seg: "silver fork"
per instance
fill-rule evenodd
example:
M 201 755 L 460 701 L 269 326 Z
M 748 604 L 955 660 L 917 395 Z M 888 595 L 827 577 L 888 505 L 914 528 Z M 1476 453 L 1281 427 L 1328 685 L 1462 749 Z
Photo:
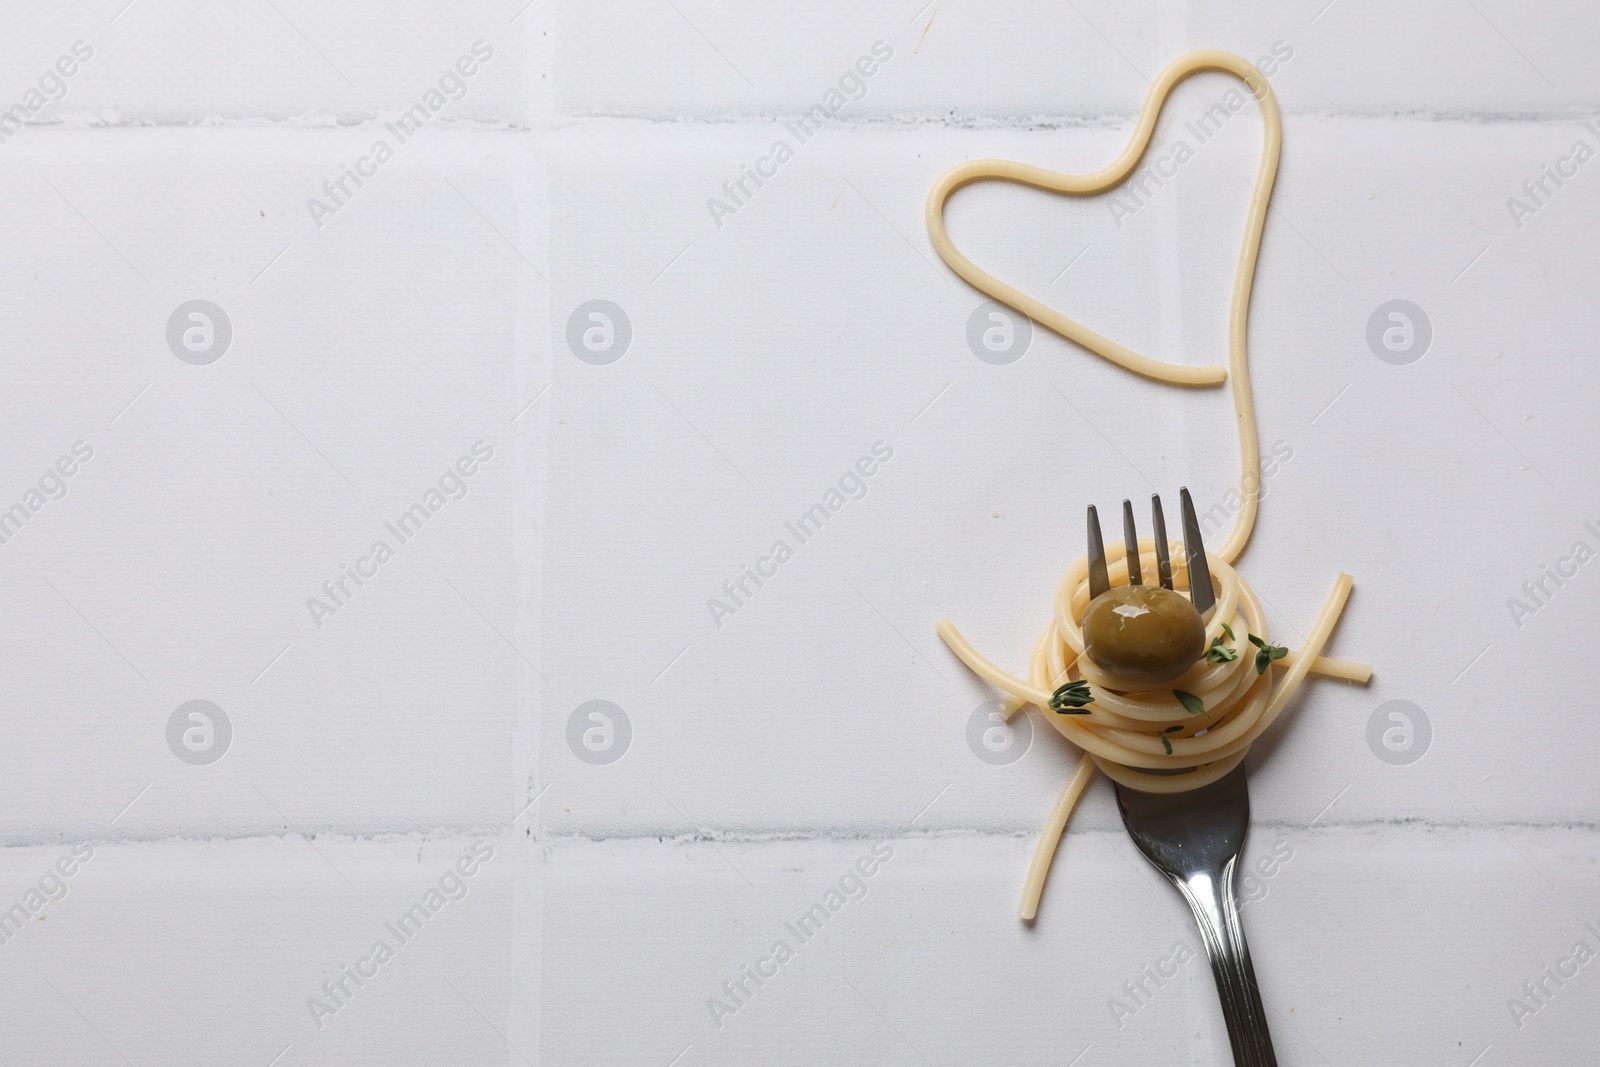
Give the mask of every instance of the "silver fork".
M 1118 804 L 1125 827 L 1142 854 L 1174 884 L 1191 908 L 1211 964 L 1237 1067 L 1277 1067 L 1269 1031 L 1238 910 L 1234 876 L 1249 824 L 1249 797 L 1243 763 L 1211 785 L 1181 793 L 1155 794 L 1115 785 Z M 1192 500 L 1187 488 L 1180 490 L 1184 540 L 1194 604 L 1204 614 L 1214 606 L 1215 596 Z M 1108 588 L 1104 550 L 1095 508 L 1089 507 L 1089 567 L 1091 598 Z M 1158 496 L 1153 498 L 1158 580 L 1163 587 L 1172 588 L 1164 521 Z M 1130 502 L 1124 501 L 1124 527 L 1131 581 L 1142 580 L 1137 537 Z

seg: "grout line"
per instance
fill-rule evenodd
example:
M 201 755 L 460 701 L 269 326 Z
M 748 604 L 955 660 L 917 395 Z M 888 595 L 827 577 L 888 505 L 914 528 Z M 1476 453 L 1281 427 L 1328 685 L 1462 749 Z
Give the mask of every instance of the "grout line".
M 1038 825 L 1003 827 L 945 826 L 924 831 L 904 823 L 840 824 L 823 830 L 786 828 L 686 833 L 674 827 L 652 826 L 612 834 L 554 833 L 541 837 L 548 844 L 696 844 L 749 845 L 875 841 L 888 837 L 934 840 L 1036 840 Z M 319 839 L 386 845 L 511 835 L 520 831 L 509 823 L 419 827 L 403 830 L 343 830 L 328 826 L 303 826 L 300 830 L 131 834 L 100 836 L 75 835 L 90 844 L 112 846 L 262 842 L 315 833 Z M 1252 821 L 1257 831 L 1365 834 L 1380 830 L 1395 834 L 1454 832 L 1480 836 L 1509 829 L 1519 833 L 1555 832 L 1600 835 L 1600 822 L 1490 824 L 1483 821 L 1462 819 L 1450 822 L 1421 819 L 1388 820 L 1362 819 L 1347 822 L 1305 823 Z M 0 841 L 0 849 L 56 848 L 61 843 L 58 833 L 33 839 Z M 1108 826 L 1101 828 L 1068 828 L 1067 836 L 1100 836 L 1126 838 L 1124 829 Z
M 441 132 L 480 135 L 558 135 L 592 124 L 626 124 L 651 127 L 745 127 L 766 129 L 776 122 L 801 116 L 798 110 L 690 113 L 577 111 L 529 124 L 521 114 L 493 120 L 436 117 L 429 126 Z M 136 118 L 106 123 L 95 115 L 72 113 L 24 125 L 36 135 L 118 131 L 251 132 L 267 129 L 313 133 L 325 131 L 334 118 L 340 131 L 380 131 L 388 113 L 317 112 L 310 119 L 248 114 L 225 118 L 196 116 L 188 119 Z M 932 110 L 857 114 L 842 113 L 830 121 L 830 127 L 904 134 L 932 127 L 947 131 L 970 132 L 1003 131 L 1052 133 L 1067 129 L 1107 129 L 1125 131 L 1137 121 L 1137 112 L 1112 113 L 984 114 L 962 117 Z M 1283 110 L 1286 117 L 1312 122 L 1347 121 L 1379 124 L 1388 127 L 1397 123 L 1486 126 L 1568 125 L 1594 116 L 1590 109 L 1576 108 L 1548 111 L 1373 111 Z

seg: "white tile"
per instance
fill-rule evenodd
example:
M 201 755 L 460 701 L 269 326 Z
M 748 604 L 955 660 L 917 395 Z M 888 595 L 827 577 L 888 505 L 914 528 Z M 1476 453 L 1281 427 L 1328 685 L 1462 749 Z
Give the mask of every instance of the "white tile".
M 513 897 L 522 874 L 512 840 L 469 838 L 354 840 L 321 835 L 246 840 L 60 845 L 6 849 L 3 856 L 6 906 L 26 906 L 30 889 L 55 896 L 16 929 L 6 925 L 4 995 L 28 1016 L 28 1025 L 8 1028 L 0 1040 L 7 1061 L 45 1064 L 222 1062 L 291 1064 L 394 1063 L 410 1057 L 483 1063 L 505 1058 L 513 958 Z M 391 931 L 414 904 L 429 914 Z M 474 847 L 476 861 L 464 877 L 454 864 Z M 337 1003 L 321 985 L 345 978 Z M 369 975 L 360 986 L 344 976 L 346 966 Z M 72 876 L 51 875 L 64 856 Z
M 1600 105 L 1600 82 L 1587 55 L 1586 42 L 1593 38 L 1596 13 L 1590 5 L 1566 1 L 1532 9 L 1504 0 L 1477 0 L 1470 4 L 1434 2 L 1393 5 L 1370 0 L 1315 0 L 1291 5 L 1265 3 L 1188 5 L 1183 48 L 1229 49 L 1253 59 L 1275 55 L 1282 61 L 1273 77 L 1274 88 L 1289 111 L 1391 116 L 1397 113 L 1494 116 L 1511 120 L 1532 114 L 1591 113 Z
M 304 203 L 320 182 L 373 143 L 372 131 L 266 133 L 233 130 L 50 132 L 15 145 L 4 198 L 18 235 L 1 256 L 9 343 L 36 361 L 5 399 L 6 505 L 18 501 L 77 440 L 94 455 L 0 550 L 16 660 L 12 688 L 26 708 L 6 757 L 12 780 L 33 783 L 3 815 L 8 832 L 97 834 L 138 789 L 154 787 L 118 824 L 123 833 L 272 831 L 290 825 L 386 830 L 497 824 L 516 809 L 506 758 L 525 664 L 517 649 L 513 501 L 524 465 L 513 420 L 541 358 L 518 294 L 544 285 L 501 234 L 534 248 L 538 226 L 521 236 L 517 198 L 537 188 L 528 151 L 508 136 L 423 132 L 318 229 Z M 167 722 L 181 704 L 200 698 L 221 706 L 234 728 L 228 757 L 208 767 L 185 766 L 167 749 Z M 233 326 L 228 350 L 207 366 L 181 362 L 167 342 L 168 317 L 195 297 L 216 303 Z M 445 478 L 442 509 L 404 543 L 386 527 Z M 380 540 L 394 553 L 363 585 L 324 592 Z M 446 475 L 465 457 L 474 476 Z M 337 613 L 313 612 L 313 597 Z

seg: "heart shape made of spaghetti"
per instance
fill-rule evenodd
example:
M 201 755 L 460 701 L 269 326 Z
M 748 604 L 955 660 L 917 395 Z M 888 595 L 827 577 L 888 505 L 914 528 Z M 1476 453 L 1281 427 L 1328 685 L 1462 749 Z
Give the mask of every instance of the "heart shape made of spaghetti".
M 1248 390 L 1246 355 L 1249 303 L 1267 209 L 1276 175 L 1281 147 L 1281 121 L 1277 103 L 1267 80 L 1251 62 L 1231 52 L 1208 50 L 1189 53 L 1165 67 L 1151 87 L 1132 136 L 1118 157 L 1107 168 L 1088 174 L 1070 174 L 1009 160 L 986 159 L 964 162 L 944 172 L 930 191 L 925 208 L 927 230 L 942 259 L 974 288 L 1112 362 L 1149 378 L 1184 385 L 1214 385 L 1233 375 L 1235 390 Z M 1229 366 L 1194 366 L 1154 360 L 1098 333 L 981 269 L 957 249 L 947 233 L 944 218 L 945 203 L 955 190 L 972 183 L 989 180 L 1006 181 L 1060 194 L 1086 197 L 1113 190 L 1129 177 L 1148 147 L 1157 119 L 1173 89 L 1187 77 L 1207 70 L 1233 74 L 1246 84 L 1261 106 L 1264 136 L 1259 172 L 1255 182 L 1236 271 L 1229 322 Z

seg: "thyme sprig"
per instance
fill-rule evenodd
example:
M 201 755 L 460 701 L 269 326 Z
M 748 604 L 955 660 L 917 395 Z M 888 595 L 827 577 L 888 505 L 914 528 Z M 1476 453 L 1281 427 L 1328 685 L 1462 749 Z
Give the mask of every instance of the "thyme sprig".
M 1087 680 L 1080 679 L 1066 683 L 1055 690 L 1049 702 L 1050 709 L 1059 714 L 1068 714 L 1087 715 L 1092 713 L 1087 707 L 1094 699 Z

